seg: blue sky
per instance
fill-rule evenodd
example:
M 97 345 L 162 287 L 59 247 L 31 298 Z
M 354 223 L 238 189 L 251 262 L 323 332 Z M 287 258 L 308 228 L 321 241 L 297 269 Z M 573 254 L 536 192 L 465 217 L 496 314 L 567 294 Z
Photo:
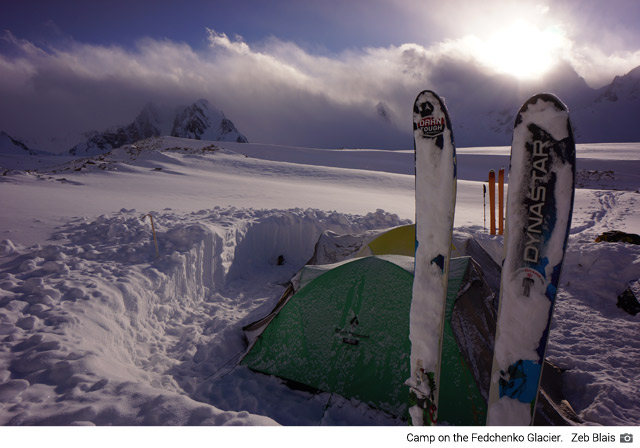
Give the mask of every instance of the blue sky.
M 239 34 L 248 42 L 257 42 L 273 36 L 319 51 L 340 51 L 346 48 L 398 44 L 412 40 L 412 34 L 421 34 L 421 39 L 436 38 L 423 28 L 422 33 L 412 33 L 412 14 L 398 2 L 374 0 L 360 1 L 346 1 L 326 0 L 319 2 L 282 0 L 270 1 L 247 0 L 187 1 L 148 0 L 126 1 L 27 1 L 12 3 L 9 13 L 0 17 L 0 26 L 35 42 L 63 41 L 69 37 L 85 43 L 129 46 L 137 40 L 145 37 L 183 41 L 194 47 L 206 45 L 204 30 L 208 27 L 229 35 Z
M 206 44 L 203 29 L 211 28 L 229 35 L 239 34 L 248 42 L 258 42 L 272 36 L 315 50 L 341 51 L 348 48 L 394 45 L 411 42 L 423 45 L 449 38 L 458 38 L 470 33 L 482 36 L 516 18 L 533 18 L 540 9 L 549 8 L 544 20 L 570 27 L 574 40 L 596 45 L 608 51 L 635 50 L 640 47 L 640 31 L 637 25 L 640 15 L 640 3 L 635 0 L 611 0 L 606 2 L 590 0 L 516 1 L 494 0 L 450 0 L 446 2 L 429 0 L 324 0 L 320 2 L 305 0 L 182 0 L 114 0 L 108 1 L 26 0 L 5 5 L 0 20 L 0 27 L 21 37 L 40 43 L 59 42 L 69 38 L 92 44 L 131 46 L 135 41 L 145 37 L 183 41 L 194 47 Z
M 634 0 L 612 0 L 607 2 L 586 0 L 527 1 L 484 0 L 451 0 L 447 2 L 424 0 L 324 0 L 320 2 L 304 0 L 220 0 L 206 1 L 136 0 L 82 1 L 74 0 L 40 1 L 26 0 L 6 5 L 0 18 L 0 28 L 13 31 L 16 35 L 41 43 L 72 38 L 85 43 L 129 46 L 138 39 L 146 37 L 184 41 L 192 46 L 205 45 L 203 30 L 208 27 L 229 35 L 240 34 L 247 42 L 256 42 L 272 36 L 314 49 L 337 51 L 355 47 L 397 45 L 409 42 L 424 44 L 448 38 L 458 38 L 470 32 L 477 34 L 488 33 L 502 22 L 526 15 L 541 6 L 553 9 L 547 19 L 577 28 L 572 31 L 575 39 L 583 42 L 596 43 L 608 50 L 634 50 L 640 47 L 640 32 L 637 25 L 640 15 L 640 3 Z
M 0 129 L 17 135 L 38 137 L 68 134 L 130 122 L 148 100 L 173 106 L 205 97 L 223 110 L 251 140 L 286 144 L 343 146 L 359 144 L 355 134 L 365 134 L 366 125 L 350 122 L 359 110 L 386 110 L 388 132 L 359 143 L 370 146 L 372 140 L 385 145 L 397 145 L 406 119 L 406 104 L 421 88 L 444 87 L 444 82 L 437 83 L 436 68 L 455 63 L 459 80 L 478 72 L 509 76 L 523 83 L 542 79 L 563 63 L 569 65 L 593 87 L 601 87 L 640 64 L 640 2 L 633 0 L 554 0 L 482 1 L 378 0 L 268 1 L 246 0 L 206 1 L 129 0 L 95 1 L 24 1 L 6 4 L 0 16 L 0 94 L 5 99 L 0 106 Z

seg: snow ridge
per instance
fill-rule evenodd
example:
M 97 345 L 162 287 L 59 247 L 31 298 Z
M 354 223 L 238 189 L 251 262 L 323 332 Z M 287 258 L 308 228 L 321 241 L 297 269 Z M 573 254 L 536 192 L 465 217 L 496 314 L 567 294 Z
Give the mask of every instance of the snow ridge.
M 264 306 L 271 307 L 284 288 L 280 283 L 286 282 L 313 253 L 313 245 L 322 231 L 355 232 L 405 223 L 396 216 L 379 211 L 363 217 L 309 209 L 273 210 L 237 209 L 232 207 L 198 211 L 185 215 L 169 212 L 153 213 L 160 255 L 156 257 L 149 217 L 125 208 L 113 216 L 103 215 L 94 220 L 78 217 L 55 234 L 56 244 L 26 248 L 4 239 L 0 245 L 0 252 L 6 262 L 0 271 L 0 336 L 0 425 L 137 424 L 273 425 L 272 419 L 253 414 L 265 411 L 256 406 L 240 408 L 209 391 L 217 389 L 205 381 L 244 348 L 240 327 Z M 240 388 L 244 380 L 241 371 L 234 388 Z M 249 289 L 243 284 L 249 280 L 256 283 Z

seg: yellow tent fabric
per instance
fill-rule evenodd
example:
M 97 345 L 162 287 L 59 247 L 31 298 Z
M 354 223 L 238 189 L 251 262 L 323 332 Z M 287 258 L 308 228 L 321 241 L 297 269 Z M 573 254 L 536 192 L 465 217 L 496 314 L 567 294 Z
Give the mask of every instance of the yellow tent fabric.
M 356 255 L 356 257 L 362 257 L 374 255 L 401 255 L 413 257 L 415 254 L 415 225 L 412 224 L 393 228 L 377 237 L 362 248 Z

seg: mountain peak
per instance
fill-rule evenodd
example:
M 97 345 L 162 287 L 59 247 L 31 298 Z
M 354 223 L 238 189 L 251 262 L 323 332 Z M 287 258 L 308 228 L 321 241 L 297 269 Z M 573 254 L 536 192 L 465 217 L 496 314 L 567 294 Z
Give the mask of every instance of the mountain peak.
M 87 135 L 87 140 L 73 147 L 69 152 L 73 155 L 94 155 L 107 152 L 118 147 L 146 138 L 167 135 L 177 137 L 201 140 L 247 142 L 246 137 L 239 133 L 234 124 L 224 116 L 223 112 L 211 104 L 206 99 L 202 98 L 187 106 L 182 106 L 172 112 L 159 108 L 154 102 L 148 102 L 130 125 L 111 128 L 101 133 L 93 132 Z
M 616 76 L 611 84 L 601 89 L 601 93 L 597 97 L 596 102 L 613 102 L 623 101 L 621 102 L 637 101 L 640 97 L 640 66 L 633 69 L 623 76 Z
M 184 107 L 179 110 L 175 117 L 173 127 L 171 132 L 171 136 L 202 140 L 232 141 L 241 142 L 246 142 L 246 138 L 238 132 L 233 123 L 227 119 L 222 111 L 213 106 L 205 99 L 201 99 L 188 106 Z
M 36 153 L 29 148 L 29 147 L 19 140 L 15 139 L 4 131 L 0 131 L 0 153 L 4 155 L 25 155 L 23 154 L 35 155 Z
M 208 100 L 204 98 L 201 98 L 199 99 L 192 104 L 195 105 L 201 106 L 205 108 L 209 108 L 211 106 Z
M 640 66 L 638 66 L 630 71 L 624 76 L 627 77 L 628 77 L 632 79 L 640 79 Z

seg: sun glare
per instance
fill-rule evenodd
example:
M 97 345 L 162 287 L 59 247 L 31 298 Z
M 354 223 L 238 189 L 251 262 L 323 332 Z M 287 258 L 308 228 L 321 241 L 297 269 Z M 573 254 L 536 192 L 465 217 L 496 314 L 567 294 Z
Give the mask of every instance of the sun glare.
M 539 78 L 547 72 L 557 63 L 561 50 L 565 44 L 565 37 L 557 30 L 550 29 L 540 30 L 535 26 L 519 21 L 503 29 L 497 31 L 485 41 L 480 42 L 476 49 L 475 56 L 480 62 L 498 72 L 512 75 L 519 79 L 528 80 Z

